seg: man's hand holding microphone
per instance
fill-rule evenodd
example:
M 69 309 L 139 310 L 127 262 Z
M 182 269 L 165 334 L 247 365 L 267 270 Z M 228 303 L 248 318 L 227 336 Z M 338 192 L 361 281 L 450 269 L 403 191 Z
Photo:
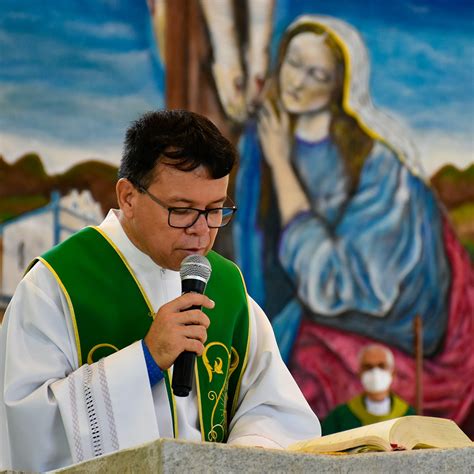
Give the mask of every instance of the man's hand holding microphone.
M 201 356 L 204 350 L 204 344 L 207 339 L 207 331 L 210 321 L 201 308 L 214 309 L 215 303 L 209 298 L 203 294 L 211 273 L 211 268 L 208 259 L 200 255 L 190 255 L 183 260 L 180 271 L 182 283 L 182 295 L 166 304 L 159 309 L 144 341 L 157 365 L 164 371 L 174 365 L 172 386 L 174 394 L 178 396 L 187 396 L 192 386 L 195 356 Z

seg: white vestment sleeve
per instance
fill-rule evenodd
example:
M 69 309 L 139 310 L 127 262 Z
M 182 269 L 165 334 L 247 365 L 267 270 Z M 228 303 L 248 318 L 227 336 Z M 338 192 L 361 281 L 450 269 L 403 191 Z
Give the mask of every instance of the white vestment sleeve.
M 260 446 L 270 448 L 285 448 L 292 443 L 301 440 L 321 436 L 320 422 L 308 404 L 280 356 L 271 325 L 263 311 L 254 301 L 250 299 L 250 344 L 248 364 L 242 382 L 239 398 L 238 407 L 230 425 L 230 433 L 227 444 Z
M 78 366 L 75 338 L 65 298 L 51 274 L 41 263 L 37 263 L 20 283 L 7 311 L 1 332 L 0 357 L 4 362 L 0 382 L 0 403 L 4 403 L 5 417 L 0 420 L 1 434 L 7 436 L 8 442 L 2 442 L 0 466 L 22 470 L 44 471 L 58 468 L 97 455 L 149 441 L 159 436 L 147 372 L 140 341 L 92 365 Z
M 51 388 L 59 406 L 74 463 L 110 452 L 148 442 L 158 437 L 157 424 L 148 376 L 146 371 L 136 369 L 143 364 L 143 353 L 141 343 L 137 342 L 91 365 L 85 364 L 66 378 L 53 383 Z

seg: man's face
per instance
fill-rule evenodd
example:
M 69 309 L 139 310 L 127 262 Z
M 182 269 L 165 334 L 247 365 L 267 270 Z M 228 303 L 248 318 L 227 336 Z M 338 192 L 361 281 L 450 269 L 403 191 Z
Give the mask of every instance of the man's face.
M 379 347 L 374 347 L 366 349 L 360 362 L 359 375 L 361 378 L 361 382 L 368 397 L 374 400 L 383 400 L 389 393 L 392 382 L 393 373 L 394 373 L 393 367 L 390 367 L 385 351 Z
M 151 257 L 154 262 L 165 269 L 179 270 L 181 262 L 187 255 L 194 254 L 206 255 L 211 249 L 217 235 L 218 229 L 210 229 L 207 225 L 204 215 L 201 215 L 195 224 L 187 229 L 169 227 L 168 220 L 168 210 L 156 203 L 146 193 L 141 193 L 127 180 L 120 180 L 117 186 L 117 191 L 122 215 L 121 222 L 127 235 L 138 248 Z M 147 190 L 167 206 L 172 207 L 190 207 L 202 209 L 221 207 L 227 198 L 228 176 L 213 180 L 206 169 L 201 167 L 189 172 L 185 172 L 159 162 L 154 171 L 154 178 Z
M 389 367 L 387 359 L 386 354 L 381 348 L 375 347 L 366 351 L 363 356 L 360 363 L 360 373 L 374 368 L 378 368 L 386 370 L 390 372 L 393 370 Z

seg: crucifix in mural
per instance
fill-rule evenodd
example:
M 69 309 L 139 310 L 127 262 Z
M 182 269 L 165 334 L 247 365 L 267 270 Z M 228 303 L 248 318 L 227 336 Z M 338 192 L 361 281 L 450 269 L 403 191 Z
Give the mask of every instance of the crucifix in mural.
M 142 111 L 164 107 L 185 108 L 208 115 L 240 148 L 240 165 L 231 180 L 231 193 L 239 208 L 234 226 L 219 236 L 218 250 L 239 262 L 251 295 L 262 305 L 272 322 L 283 355 L 317 414 L 323 419 L 329 409 L 359 390 L 356 355 L 359 348 L 370 341 L 381 341 L 394 349 L 398 372 L 394 389 L 411 402 L 414 396 L 413 319 L 418 314 L 424 322 L 425 413 L 450 417 L 462 424 L 468 419 L 473 396 L 474 356 L 471 347 L 474 313 L 474 280 L 471 260 L 474 247 L 473 85 L 471 2 L 457 0 L 449 3 L 420 0 L 383 5 L 374 0 L 326 2 L 307 0 L 89 0 L 81 2 L 23 1 L 21 12 L 13 0 L 3 2 L 0 23 L 0 128 L 0 295 L 5 305 L 29 260 L 82 226 L 98 222 L 115 203 L 114 186 L 124 130 Z

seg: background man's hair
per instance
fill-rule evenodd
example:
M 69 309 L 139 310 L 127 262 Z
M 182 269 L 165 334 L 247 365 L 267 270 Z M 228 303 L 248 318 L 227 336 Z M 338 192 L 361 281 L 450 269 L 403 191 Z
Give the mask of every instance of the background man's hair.
M 237 153 L 234 146 L 227 140 L 213 123 L 204 116 L 185 110 L 160 110 L 146 113 L 131 124 L 126 133 L 122 157 L 118 174 L 119 178 L 127 178 L 135 185 L 140 185 L 146 188 L 150 185 L 153 179 L 153 170 L 158 161 L 183 171 L 191 171 L 202 165 L 207 169 L 214 180 L 228 175 L 232 169 L 237 159 Z
M 366 352 L 373 349 L 380 349 L 385 353 L 386 357 L 387 364 L 390 369 L 394 369 L 395 363 L 394 356 L 391 350 L 387 347 L 381 344 L 373 343 L 366 346 L 362 347 L 358 354 L 358 363 L 360 368 L 361 363 Z

